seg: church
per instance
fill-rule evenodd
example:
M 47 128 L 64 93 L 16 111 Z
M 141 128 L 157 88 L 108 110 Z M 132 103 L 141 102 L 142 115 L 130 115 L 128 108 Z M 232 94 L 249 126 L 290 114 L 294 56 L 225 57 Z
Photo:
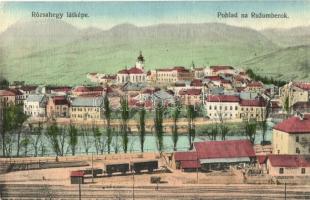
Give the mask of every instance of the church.
M 144 70 L 144 64 L 145 60 L 143 56 L 141 51 L 140 50 L 140 54 L 137 58 L 137 60 L 135 66 L 131 68 L 127 69 L 123 69 L 117 72 L 117 83 L 121 84 L 129 82 L 136 83 L 142 82 L 146 82 L 147 73 Z

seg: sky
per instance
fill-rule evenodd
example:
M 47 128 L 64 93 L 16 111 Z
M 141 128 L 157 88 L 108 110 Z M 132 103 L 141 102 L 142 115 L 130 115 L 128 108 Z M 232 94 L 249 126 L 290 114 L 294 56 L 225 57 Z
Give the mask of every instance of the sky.
M 103 29 L 108 29 L 118 24 L 125 23 L 130 23 L 139 26 L 145 26 L 164 23 L 195 23 L 218 22 L 233 25 L 253 28 L 258 30 L 269 28 L 289 28 L 299 26 L 310 26 L 310 1 L 216 1 L 177 1 L 165 2 L 161 1 L 153 2 L 139 2 L 113 1 L 111 2 L 0 2 L 0 32 L 4 31 L 11 25 L 18 21 L 27 21 L 36 19 L 31 17 L 32 11 L 39 12 L 51 12 L 55 13 L 62 12 L 77 12 L 88 13 L 89 18 L 85 19 L 70 19 L 68 18 L 62 19 L 80 28 L 93 27 L 97 27 Z M 245 13 L 257 12 L 270 13 L 281 13 L 285 12 L 290 17 L 287 19 L 249 19 L 233 18 L 229 19 L 217 18 L 218 12 Z

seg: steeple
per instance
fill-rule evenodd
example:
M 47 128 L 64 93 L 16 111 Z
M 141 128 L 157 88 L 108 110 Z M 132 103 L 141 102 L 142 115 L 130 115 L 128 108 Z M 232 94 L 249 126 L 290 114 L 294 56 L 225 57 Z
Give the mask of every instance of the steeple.
M 136 66 L 136 67 L 140 69 L 144 69 L 144 64 L 145 60 L 142 54 L 142 51 L 140 51 L 140 55 L 137 57 Z

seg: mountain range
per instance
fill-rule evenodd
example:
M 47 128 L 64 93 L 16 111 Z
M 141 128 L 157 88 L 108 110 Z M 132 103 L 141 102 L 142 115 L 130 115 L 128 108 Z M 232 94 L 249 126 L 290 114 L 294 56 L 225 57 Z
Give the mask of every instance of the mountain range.
M 24 80 L 29 83 L 46 84 L 65 84 L 72 85 L 85 83 L 87 72 L 115 73 L 126 66 L 133 66 L 140 50 L 142 51 L 146 61 L 145 66 L 146 70 L 176 66 L 190 66 L 193 61 L 196 66 L 223 65 L 230 65 L 242 68 L 252 68 L 258 73 L 281 78 L 287 80 L 310 80 L 307 74 L 310 72 L 309 59 L 310 37 L 310 27 L 301 27 L 289 29 L 269 29 L 260 31 L 218 23 L 182 24 L 163 24 L 141 27 L 130 24 L 120 24 L 108 30 L 102 30 L 95 27 L 80 29 L 60 20 L 51 20 L 47 21 L 17 22 L 0 34 L 0 72 L 11 81 L 18 80 Z

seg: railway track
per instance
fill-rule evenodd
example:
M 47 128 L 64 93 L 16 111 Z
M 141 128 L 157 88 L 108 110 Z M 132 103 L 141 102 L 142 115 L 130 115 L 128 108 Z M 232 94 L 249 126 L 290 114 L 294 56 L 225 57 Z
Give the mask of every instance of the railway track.
M 169 200 L 178 199 L 182 200 L 215 199 L 284 199 L 284 186 L 270 185 L 206 185 L 202 186 L 189 185 L 185 186 L 159 186 L 157 191 L 155 186 L 150 186 L 136 187 L 134 190 L 134 199 L 145 200 L 152 199 Z M 78 185 L 65 186 L 57 185 L 52 186 L 43 184 L 39 185 L 15 184 L 10 184 L 6 185 L 0 185 L 2 199 L 78 199 L 79 197 Z M 133 199 L 133 187 L 112 187 L 93 185 L 82 185 L 81 195 L 82 199 L 107 199 L 111 200 L 116 199 L 123 199 L 121 200 Z M 286 195 L 287 199 L 310 199 L 310 186 L 288 186 Z

